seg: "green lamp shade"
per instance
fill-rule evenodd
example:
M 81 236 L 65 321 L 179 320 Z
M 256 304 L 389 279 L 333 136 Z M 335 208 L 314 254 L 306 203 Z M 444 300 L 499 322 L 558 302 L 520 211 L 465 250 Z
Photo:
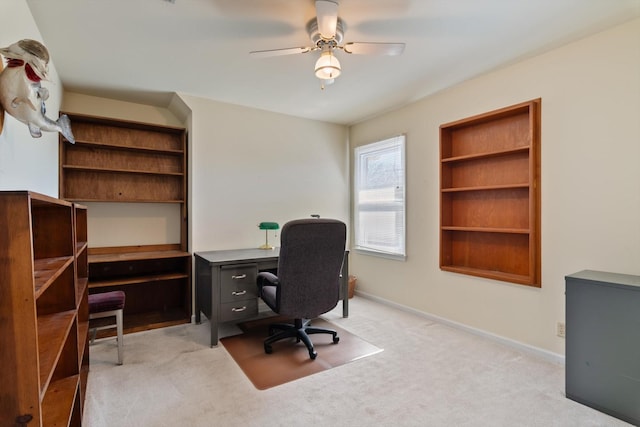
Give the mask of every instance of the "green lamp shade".
M 264 230 L 275 230 L 279 229 L 279 224 L 275 222 L 261 222 L 259 225 L 259 229 Z
M 274 249 L 274 247 L 268 244 L 268 230 L 278 230 L 279 228 L 279 224 L 275 222 L 261 222 L 258 226 L 260 230 L 265 230 L 265 244 L 259 247 L 261 249 Z

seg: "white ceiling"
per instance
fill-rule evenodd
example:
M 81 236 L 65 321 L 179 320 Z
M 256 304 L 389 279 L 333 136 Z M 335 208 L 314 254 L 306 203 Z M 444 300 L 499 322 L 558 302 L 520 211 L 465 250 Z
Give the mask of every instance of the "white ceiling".
M 344 124 L 350 124 L 405 104 L 495 68 L 545 51 L 640 16 L 640 0 L 340 0 L 339 15 L 345 24 L 345 42 L 405 42 L 405 53 L 397 57 L 337 54 L 342 66 L 342 75 L 323 91 L 312 70 L 319 52 L 259 59 L 249 57 L 250 51 L 311 45 L 304 26 L 315 16 L 314 0 L 177 0 L 173 3 L 165 0 L 26 0 L 66 90 L 128 101 L 167 106 L 172 93 L 176 92 L 313 119 Z

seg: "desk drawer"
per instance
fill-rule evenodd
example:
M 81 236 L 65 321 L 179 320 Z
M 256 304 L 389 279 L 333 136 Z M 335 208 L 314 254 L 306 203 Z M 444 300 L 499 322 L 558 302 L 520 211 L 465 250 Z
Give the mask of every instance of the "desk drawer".
M 256 265 L 252 264 L 243 266 L 233 266 L 229 268 L 222 268 L 221 273 L 220 299 L 222 303 L 227 303 L 257 298 L 257 287 L 256 283 L 257 271 Z
M 258 314 L 258 302 L 256 298 L 229 303 L 224 303 L 220 305 L 220 310 L 219 314 L 221 322 L 237 321 L 257 316 Z

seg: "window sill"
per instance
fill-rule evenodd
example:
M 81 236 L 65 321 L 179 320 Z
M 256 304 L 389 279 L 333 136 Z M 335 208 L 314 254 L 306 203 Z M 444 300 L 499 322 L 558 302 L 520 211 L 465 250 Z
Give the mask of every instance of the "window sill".
M 402 255 L 398 254 L 388 253 L 361 248 L 356 247 L 354 250 L 357 253 L 364 255 L 372 256 L 382 258 L 395 260 L 400 261 L 406 261 L 406 255 Z

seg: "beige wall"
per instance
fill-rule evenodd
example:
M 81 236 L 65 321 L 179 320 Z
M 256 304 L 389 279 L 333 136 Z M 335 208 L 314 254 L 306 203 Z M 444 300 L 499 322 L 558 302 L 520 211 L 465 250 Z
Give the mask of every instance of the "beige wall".
M 227 104 L 181 94 L 182 101 L 191 108 L 192 118 L 190 159 L 191 169 L 190 184 L 191 188 L 190 217 L 192 232 L 191 245 L 193 251 L 254 247 L 264 243 L 265 233 L 256 227 L 260 221 L 275 221 L 281 225 L 292 219 L 308 217 L 314 214 L 348 221 L 348 158 L 347 129 L 342 126 Z M 269 232 L 270 243 L 278 243 L 280 238 Z
M 58 134 L 54 132 L 44 132 L 40 138 L 32 138 L 27 126 L 5 113 L 4 129 L 0 135 L 0 190 L 29 190 L 56 197 L 58 193 Z M 0 5 L 0 46 L 5 47 L 22 39 L 29 38 L 43 42 L 25 0 L 1 0 Z M 53 120 L 57 119 L 62 93 L 62 86 L 55 67 L 55 57 L 52 57 L 49 67 L 49 80 L 41 85 L 49 90 L 50 96 L 46 102 L 47 116 Z
M 358 276 L 358 286 L 361 291 L 480 330 L 558 354 L 564 354 L 564 340 L 556 336 L 556 322 L 564 320 L 564 276 L 583 269 L 593 269 L 640 275 L 640 69 L 640 19 L 628 23 L 545 54 L 476 78 L 398 110 L 353 126 L 350 130 L 350 140 L 353 147 L 399 133 L 407 133 L 407 261 L 401 262 L 354 253 L 351 258 L 352 272 Z M 538 97 L 542 98 L 542 203 L 542 288 L 538 289 L 440 271 L 439 261 L 439 125 Z

